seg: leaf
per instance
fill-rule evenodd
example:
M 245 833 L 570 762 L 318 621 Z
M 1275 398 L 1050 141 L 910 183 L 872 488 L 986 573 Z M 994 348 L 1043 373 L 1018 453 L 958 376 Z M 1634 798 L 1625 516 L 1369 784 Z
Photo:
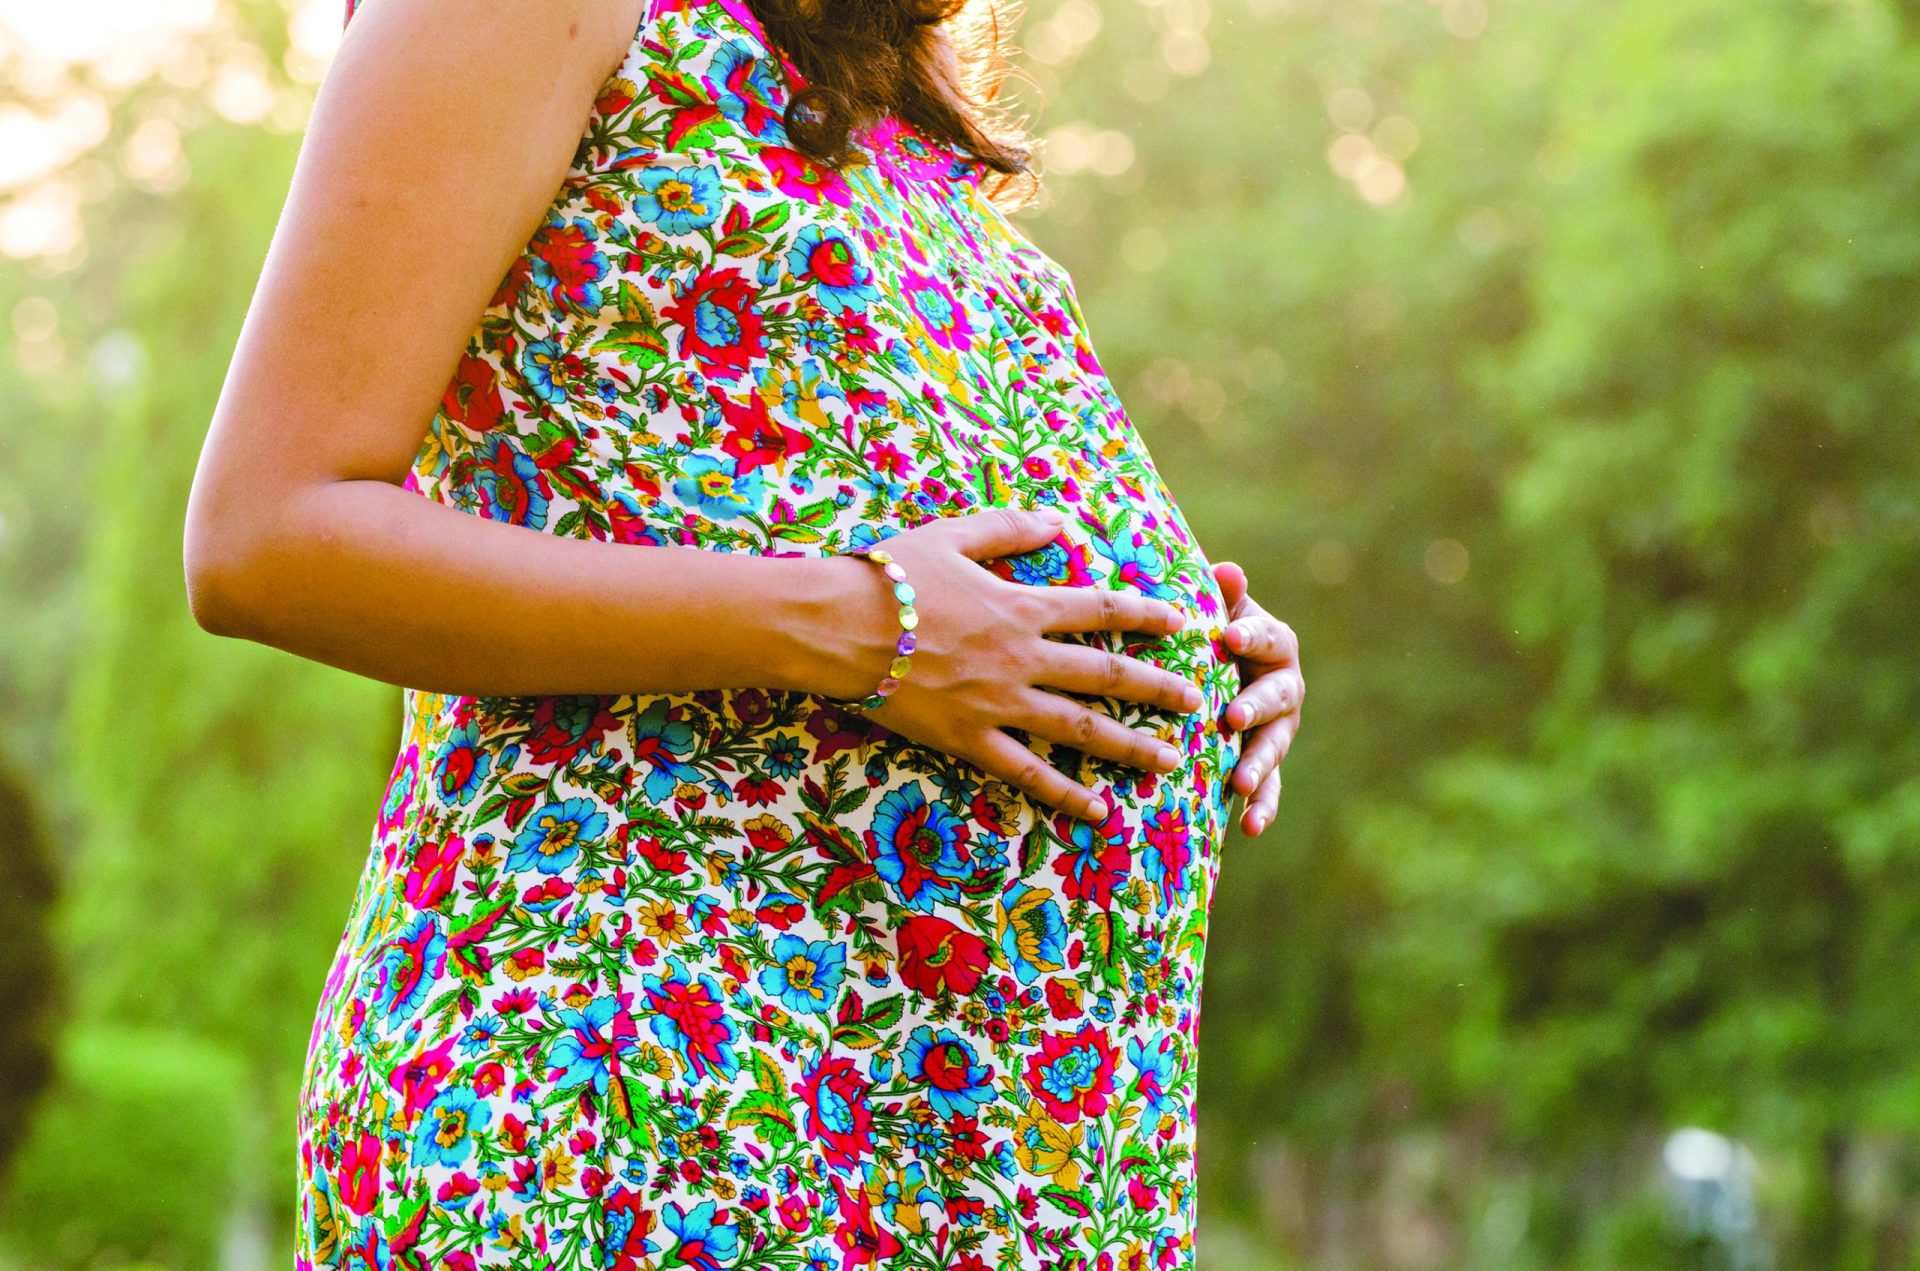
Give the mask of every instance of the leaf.
M 612 352 L 622 361 L 643 369 L 664 362 L 667 357 L 667 339 L 657 326 L 643 321 L 624 321 L 616 323 L 592 347 L 595 352 Z
M 876 1047 L 881 1043 L 882 1037 L 870 1027 L 863 1023 L 839 1025 L 832 1031 L 832 1038 L 834 1042 L 857 1049 L 866 1049 Z
M 1083 1188 L 1070 1191 L 1055 1184 L 1051 1184 L 1040 1190 L 1040 1195 L 1059 1209 L 1075 1217 L 1083 1218 L 1090 1217 L 1092 1213 L 1092 1199 L 1088 1190 Z
M 825 535 L 804 525 L 789 522 L 773 524 L 770 529 L 774 536 L 794 543 L 812 544 L 824 541 Z
M 765 1090 L 757 1089 L 746 1094 L 729 1113 L 726 1122 L 729 1128 L 748 1128 L 761 1140 L 777 1146 L 793 1142 L 799 1137 L 796 1119 L 791 1101 L 774 1096 Z
M 757 255 L 767 250 L 768 242 L 765 236 L 749 231 L 728 235 L 716 241 L 716 251 L 722 254 L 736 256 L 748 256 Z
M 630 280 L 623 279 L 616 290 L 616 302 L 618 310 L 627 321 L 640 323 L 647 326 L 657 326 L 657 316 L 652 303 Z
M 469 919 L 455 928 L 449 939 L 449 944 L 455 948 L 461 948 L 486 938 L 500 918 L 515 905 L 516 899 L 511 893 L 476 909 Z
M 876 1029 L 885 1030 L 897 1024 L 903 1016 L 905 999 L 903 995 L 897 994 L 869 1004 L 865 1014 L 864 1023 Z
M 752 1069 L 757 1088 L 773 1096 L 784 1103 L 789 1099 L 789 1089 L 785 1075 L 765 1052 L 753 1051 L 752 1056 Z
M 546 789 L 546 779 L 538 774 L 529 772 L 521 772 L 510 775 L 501 783 L 501 787 L 509 794 L 515 796 L 524 796 L 542 794 Z

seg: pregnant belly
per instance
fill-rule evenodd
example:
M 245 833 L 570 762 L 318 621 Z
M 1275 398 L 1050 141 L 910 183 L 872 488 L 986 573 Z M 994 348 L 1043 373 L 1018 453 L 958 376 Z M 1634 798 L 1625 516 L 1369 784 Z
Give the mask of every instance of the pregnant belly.
M 476 842 L 494 871 L 466 886 L 494 891 L 510 875 L 517 891 L 548 894 L 586 879 L 597 894 L 593 906 L 620 899 L 665 859 L 694 859 L 718 879 L 743 868 L 762 885 L 736 897 L 749 906 L 776 895 L 811 904 L 834 887 L 831 863 L 858 871 L 889 838 L 960 826 L 983 855 L 971 861 L 980 871 L 934 885 L 980 896 L 995 891 L 1022 860 L 1081 833 L 1077 824 L 952 756 L 918 745 L 837 702 L 807 694 L 733 688 L 693 693 L 473 697 L 409 691 L 406 738 L 381 820 L 386 860 L 397 876 L 418 870 L 423 844 L 462 843 L 456 868 L 472 869 Z M 1115 833 L 1134 839 L 1156 818 L 1211 840 L 1219 836 L 1238 739 L 1217 722 L 1240 681 L 1220 639 L 1221 601 L 1204 560 L 1168 547 L 1182 528 L 1164 517 L 1139 521 L 1125 541 L 1098 536 L 1084 518 L 1043 550 L 988 563 L 997 573 L 1032 586 L 1125 586 L 1165 598 L 1189 614 L 1188 626 L 1166 638 L 1092 632 L 1060 638 L 1113 649 L 1180 674 L 1201 688 L 1204 706 L 1189 715 L 1107 697 L 1078 699 L 1173 744 L 1185 758 L 1174 771 L 1157 775 L 1031 738 L 1036 753 L 1108 797 Z M 796 843 L 806 843 L 812 866 L 785 878 Z M 422 885 L 394 878 L 398 890 L 419 892 Z
M 1240 680 L 1220 637 L 1225 608 L 1210 565 L 1129 428 L 1111 451 L 1056 457 L 1052 470 L 985 469 L 979 498 L 947 487 L 942 508 L 921 507 L 912 524 L 992 503 L 1063 507 L 1073 518 L 1053 544 L 985 565 L 1021 585 L 1127 589 L 1173 603 L 1189 618 L 1172 637 L 1087 632 L 1057 637 L 1131 655 L 1185 677 L 1202 690 L 1203 706 L 1191 715 L 1112 698 L 1080 699 L 1175 746 L 1184 761 L 1168 774 L 1151 773 L 1030 738 L 1035 753 L 1105 796 L 1112 814 L 1098 827 L 1062 816 L 957 758 L 912 742 L 848 707 L 813 695 L 749 689 L 660 694 L 472 697 L 409 691 L 406 736 L 381 821 L 377 891 L 408 912 L 422 902 L 517 896 L 539 923 L 597 921 L 656 944 L 728 911 L 777 918 L 849 905 L 882 931 L 909 914 L 961 904 L 982 933 L 993 931 L 1004 894 L 1039 877 L 1110 903 L 1116 890 L 1167 905 L 1210 883 L 1227 815 L 1227 783 L 1239 742 L 1218 723 Z M 841 551 L 888 522 L 871 507 L 837 503 L 810 510 L 805 479 L 768 467 L 764 527 L 804 527 L 814 538 L 709 539 L 693 495 L 719 496 L 690 484 L 629 491 L 605 468 L 581 505 L 639 509 L 630 543 L 678 541 L 719 550 Z M 887 503 L 886 512 L 912 511 L 911 500 Z M 1064 882 L 1055 866 L 1077 861 Z

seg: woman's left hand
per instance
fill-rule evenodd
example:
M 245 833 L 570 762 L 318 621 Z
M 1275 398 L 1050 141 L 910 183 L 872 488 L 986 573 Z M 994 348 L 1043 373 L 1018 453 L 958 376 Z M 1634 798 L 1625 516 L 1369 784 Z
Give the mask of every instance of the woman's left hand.
M 1273 820 L 1281 790 L 1280 766 L 1298 730 L 1305 689 L 1296 634 L 1289 625 L 1272 616 L 1248 595 L 1245 571 L 1230 561 L 1215 564 L 1215 575 L 1227 602 L 1229 622 L 1223 637 L 1240 664 L 1242 689 L 1224 711 L 1224 725 L 1242 732 L 1241 753 L 1230 782 L 1245 800 L 1240 827 L 1250 836 L 1259 835 Z

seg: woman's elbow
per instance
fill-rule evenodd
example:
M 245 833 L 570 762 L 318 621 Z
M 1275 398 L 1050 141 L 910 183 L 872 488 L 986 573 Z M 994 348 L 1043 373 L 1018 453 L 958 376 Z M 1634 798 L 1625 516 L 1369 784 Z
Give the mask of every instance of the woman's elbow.
M 194 622 L 208 633 L 222 637 L 254 638 L 258 621 L 258 607 L 253 598 L 260 594 L 259 577 L 261 555 L 255 536 L 237 517 L 214 514 L 190 505 L 183 540 L 183 562 L 188 603 Z

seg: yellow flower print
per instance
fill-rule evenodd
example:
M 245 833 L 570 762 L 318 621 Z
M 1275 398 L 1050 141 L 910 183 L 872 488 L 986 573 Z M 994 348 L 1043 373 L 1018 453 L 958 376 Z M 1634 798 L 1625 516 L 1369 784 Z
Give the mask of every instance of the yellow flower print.
M 547 1150 L 542 1161 L 542 1180 L 548 1188 L 564 1187 L 573 1183 L 577 1177 L 577 1160 L 562 1143 L 553 1143 Z
M 908 344 L 910 353 L 921 369 L 948 389 L 952 397 L 961 404 L 971 404 L 978 398 L 971 379 L 962 375 L 962 360 L 958 353 L 940 347 L 923 324 L 915 320 Z
M 602 911 L 595 911 L 589 915 L 585 923 L 580 927 L 570 931 L 567 938 L 569 943 L 584 947 L 591 947 L 598 939 L 606 914 Z M 582 891 L 588 890 L 583 887 Z
M 776 839 L 783 844 L 791 845 L 793 838 L 792 830 L 785 820 L 775 815 L 763 813 L 747 820 L 742 825 L 742 831 L 752 838 L 763 840 L 771 838 Z
M 1010 905 L 1003 897 L 998 906 L 996 950 L 1004 950 L 1009 934 L 1013 936 L 1014 949 L 1024 963 L 1040 971 L 1059 971 L 1064 965 L 1050 956 L 1051 950 L 1058 948 L 1060 942 L 1049 938 L 1053 931 L 1044 919 L 1051 916 L 1057 925 L 1058 917 L 1047 913 L 1047 908 L 1053 904 L 1054 894 L 1049 888 L 1025 887 Z
M 320 1187 L 308 1187 L 308 1199 L 312 1214 L 311 1225 L 314 1253 L 317 1260 L 325 1264 L 330 1264 L 334 1262 L 340 1236 L 340 1226 L 334 1215 L 328 1193 Z
M 689 938 L 693 934 L 690 919 L 678 910 L 672 901 L 663 898 L 650 902 L 640 911 L 639 920 L 641 929 L 667 946 L 671 946 Z
M 645 1042 L 640 1045 L 637 1063 L 638 1070 L 658 1078 L 670 1078 L 674 1071 L 674 1062 L 672 1054 L 665 1047 L 653 1042 Z
M 414 469 L 419 472 L 437 474 L 445 471 L 452 459 L 452 455 L 446 444 L 446 434 L 439 428 L 429 428 L 414 459 Z
M 1031 1105 L 1017 1121 L 1014 1134 L 1015 1155 L 1020 1165 L 1030 1173 L 1052 1177 L 1060 1186 L 1069 1190 L 1078 1189 L 1083 1173 L 1075 1154 L 1084 1137 L 1085 1127 L 1079 1124 L 1069 1129 Z
M 995 819 L 1012 834 L 1020 824 L 1023 796 L 1014 786 L 997 780 L 988 780 L 982 784 L 981 791 L 983 798 L 995 814 Z
M 990 502 L 996 505 L 1009 505 L 1013 499 L 1012 491 L 1005 478 L 1000 462 L 990 457 L 983 459 L 982 467 L 986 480 Z
M 497 1248 L 503 1250 L 511 1250 L 521 1245 L 524 1239 L 523 1222 L 523 1215 L 515 1212 L 505 1223 L 494 1229 L 490 1242 Z
M 817 362 L 807 366 L 793 365 L 777 367 L 764 373 L 760 392 L 771 418 L 784 420 L 790 418 L 809 428 L 830 431 L 833 426 L 820 403 L 819 390 L 824 378 L 823 370 Z M 775 462 L 783 472 L 786 461 L 784 456 Z

